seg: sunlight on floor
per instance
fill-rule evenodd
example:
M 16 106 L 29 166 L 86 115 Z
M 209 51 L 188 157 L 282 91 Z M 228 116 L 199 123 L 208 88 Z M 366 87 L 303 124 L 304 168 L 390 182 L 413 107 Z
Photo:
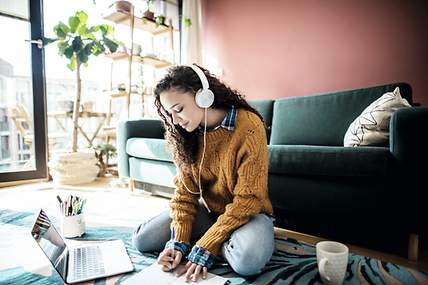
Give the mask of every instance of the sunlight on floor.
M 128 226 L 135 226 L 142 222 L 141 217 L 145 217 L 155 215 L 167 209 L 169 200 L 161 197 L 153 196 L 139 192 L 130 192 L 128 188 L 115 187 L 111 186 L 112 178 L 101 178 L 90 184 L 77 186 L 56 186 L 51 183 L 44 183 L 11 187 L 0 191 L 0 208 L 21 211 L 36 211 L 42 207 L 50 216 L 57 217 L 60 215 L 59 204 L 56 197 L 58 195 L 63 198 L 72 195 L 86 198 L 87 202 L 84 209 L 85 218 L 88 224 L 92 222 L 110 224 L 115 221 L 109 220 L 103 220 L 103 214 L 107 211 L 114 214 L 114 219 L 126 221 Z

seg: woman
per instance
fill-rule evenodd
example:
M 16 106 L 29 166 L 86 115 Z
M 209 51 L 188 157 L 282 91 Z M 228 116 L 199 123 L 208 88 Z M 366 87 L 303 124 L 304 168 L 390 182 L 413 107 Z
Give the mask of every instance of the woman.
M 200 277 L 205 278 L 209 269 L 217 258 L 223 257 L 238 274 L 251 275 L 259 273 L 270 258 L 274 249 L 272 206 L 268 196 L 267 184 L 268 160 L 266 134 L 261 115 L 246 102 L 238 92 L 229 88 L 206 70 L 196 65 L 172 67 L 155 89 L 155 104 L 166 129 L 166 138 L 172 149 L 173 157 L 178 173 L 174 180 L 176 187 L 175 194 L 170 203 L 170 210 L 145 222 L 136 229 L 133 238 L 134 245 L 140 252 L 155 251 L 162 251 L 157 260 L 165 272 L 174 269 L 185 258 L 189 261 L 177 272 L 177 276 L 185 275 L 187 280 L 197 281 Z

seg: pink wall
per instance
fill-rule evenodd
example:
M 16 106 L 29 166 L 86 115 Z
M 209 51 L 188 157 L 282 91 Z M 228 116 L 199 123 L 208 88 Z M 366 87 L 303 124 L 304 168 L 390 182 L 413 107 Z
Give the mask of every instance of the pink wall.
M 249 99 L 276 98 L 307 95 L 324 92 L 356 88 L 400 81 L 408 82 L 413 86 L 414 101 L 428 106 L 428 27 L 428 1 L 386 0 L 266 0 L 262 1 L 250 0 L 203 0 L 204 48 L 207 61 L 218 61 L 218 67 L 223 69 L 222 79 L 233 87 L 241 91 Z

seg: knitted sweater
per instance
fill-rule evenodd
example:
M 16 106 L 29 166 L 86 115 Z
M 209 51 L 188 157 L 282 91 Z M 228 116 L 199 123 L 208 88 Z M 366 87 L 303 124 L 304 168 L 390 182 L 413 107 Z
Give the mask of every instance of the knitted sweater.
M 272 206 L 268 196 L 267 180 L 268 170 L 268 158 L 266 134 L 263 123 L 257 115 L 244 109 L 239 109 L 234 130 L 230 131 L 223 128 L 219 128 L 206 134 L 206 147 L 205 156 L 201 172 L 201 185 L 203 197 L 211 211 L 219 216 L 217 220 L 205 234 L 195 244 L 217 256 L 222 245 L 237 228 L 247 223 L 251 217 L 259 213 L 273 213 Z M 193 222 L 197 213 L 199 194 L 192 194 L 186 188 L 195 193 L 199 193 L 198 180 L 199 167 L 203 146 L 203 138 L 201 134 L 198 160 L 191 166 L 191 173 L 184 173 L 177 175 L 174 181 L 176 188 L 175 194 L 170 203 L 172 221 L 175 232 L 175 240 L 190 244 L 190 240 Z

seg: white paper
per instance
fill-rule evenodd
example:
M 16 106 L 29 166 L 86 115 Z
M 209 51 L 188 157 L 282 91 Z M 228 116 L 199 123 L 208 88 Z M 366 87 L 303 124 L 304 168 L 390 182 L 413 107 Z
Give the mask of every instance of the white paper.
M 194 282 L 186 282 L 185 276 L 176 277 L 175 274 L 180 267 L 176 269 L 172 272 L 163 272 L 161 265 L 155 263 L 138 273 L 126 280 L 122 282 L 122 284 L 129 285 L 154 285 L 152 284 L 161 285 L 184 285 L 195 284 Z M 228 279 L 208 272 L 207 279 L 200 279 L 196 284 L 209 285 L 222 285 L 228 283 Z

